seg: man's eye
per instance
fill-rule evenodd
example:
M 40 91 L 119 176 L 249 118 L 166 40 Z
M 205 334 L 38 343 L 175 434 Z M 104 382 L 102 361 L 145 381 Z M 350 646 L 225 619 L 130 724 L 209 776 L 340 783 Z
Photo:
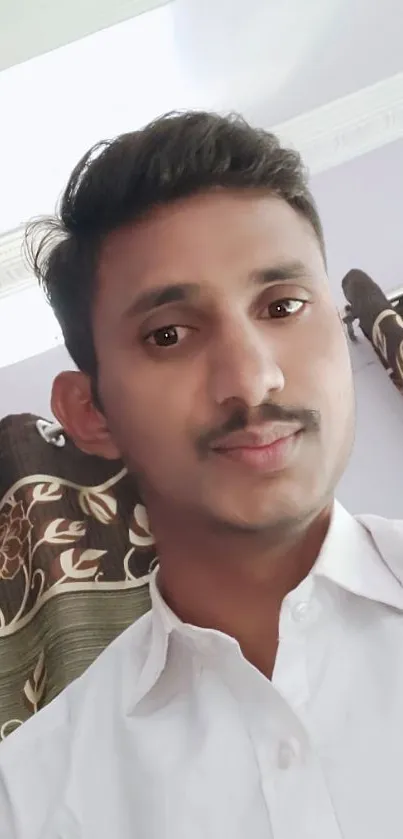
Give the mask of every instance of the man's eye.
M 186 337 L 188 330 L 186 327 L 174 326 L 166 326 L 153 331 L 145 338 L 146 342 L 160 348 L 176 346 Z
M 299 313 L 303 308 L 305 304 L 305 301 L 294 299 L 281 299 L 269 304 L 268 308 L 269 316 L 274 319 L 285 318 Z

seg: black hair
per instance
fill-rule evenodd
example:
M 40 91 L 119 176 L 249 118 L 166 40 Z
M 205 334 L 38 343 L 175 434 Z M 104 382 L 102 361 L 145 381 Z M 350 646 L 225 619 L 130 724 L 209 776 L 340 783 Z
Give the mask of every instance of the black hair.
M 273 133 L 253 128 L 237 115 L 225 117 L 205 112 L 170 113 L 155 120 L 144 128 L 95 145 L 79 162 L 72 173 L 63 195 L 56 216 L 37 220 L 27 226 L 26 249 L 32 266 L 61 326 L 67 349 L 78 368 L 88 374 L 95 384 L 97 376 L 97 361 L 92 334 L 92 305 L 100 248 L 106 236 L 114 230 L 143 216 L 153 208 L 215 187 L 263 189 L 282 198 L 309 220 L 325 253 L 322 227 L 315 203 L 308 186 L 307 175 L 299 154 L 283 147 Z

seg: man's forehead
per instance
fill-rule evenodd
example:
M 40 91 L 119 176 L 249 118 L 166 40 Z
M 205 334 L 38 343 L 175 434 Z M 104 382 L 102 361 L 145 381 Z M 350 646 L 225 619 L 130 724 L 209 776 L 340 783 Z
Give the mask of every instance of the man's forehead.
M 229 192 L 218 195 L 196 196 L 165 206 L 143 218 L 109 234 L 101 250 L 99 265 L 99 277 L 101 285 L 113 286 L 116 293 L 120 284 L 141 290 L 172 283 L 200 283 L 216 274 L 219 282 L 222 268 L 239 272 L 240 277 L 246 279 L 254 272 L 278 271 L 282 265 L 297 267 L 307 269 L 312 261 L 321 262 L 319 243 L 309 223 L 281 199 L 267 195 Z M 220 211 L 217 216 L 217 203 Z

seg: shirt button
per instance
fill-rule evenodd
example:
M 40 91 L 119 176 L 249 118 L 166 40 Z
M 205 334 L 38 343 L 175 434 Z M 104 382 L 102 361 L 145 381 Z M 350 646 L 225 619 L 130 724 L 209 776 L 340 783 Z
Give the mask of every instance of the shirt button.
M 292 609 L 292 615 L 293 619 L 297 622 L 302 622 L 308 616 L 309 607 L 308 602 L 303 601 L 294 605 Z
M 298 756 L 298 751 L 299 751 L 297 742 L 292 739 L 284 741 L 279 744 L 278 755 L 277 762 L 280 769 L 288 769 Z

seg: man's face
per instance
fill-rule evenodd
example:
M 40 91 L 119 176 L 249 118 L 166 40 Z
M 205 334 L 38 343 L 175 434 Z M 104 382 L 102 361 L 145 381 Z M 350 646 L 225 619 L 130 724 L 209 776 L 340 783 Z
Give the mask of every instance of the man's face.
M 99 366 L 99 391 L 111 434 L 128 468 L 138 476 L 152 518 L 153 505 L 234 528 L 264 530 L 288 521 L 301 519 L 327 503 L 346 463 L 353 437 L 353 388 L 348 351 L 340 320 L 330 296 L 322 253 L 311 225 L 283 200 L 260 192 L 216 190 L 157 209 L 147 218 L 110 235 L 102 249 L 94 314 L 94 337 Z

